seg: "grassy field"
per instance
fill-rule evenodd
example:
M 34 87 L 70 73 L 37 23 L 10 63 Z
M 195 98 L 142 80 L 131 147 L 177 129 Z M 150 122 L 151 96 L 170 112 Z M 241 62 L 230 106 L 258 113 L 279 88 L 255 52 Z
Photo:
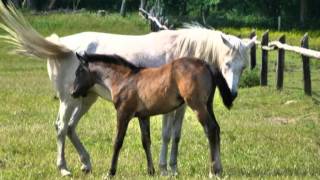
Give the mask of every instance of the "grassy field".
M 269 86 L 240 89 L 239 95 L 232 110 L 226 110 L 217 97 L 214 103 L 214 110 L 221 127 L 222 159 L 224 170 L 223 178 L 230 179 L 320 179 L 320 113 L 319 109 L 320 97 L 320 65 L 319 60 L 312 60 L 312 71 L 313 97 L 303 95 L 302 82 L 301 61 L 298 55 L 288 53 L 286 57 L 286 66 L 284 86 L 283 92 L 275 90 L 275 66 L 276 52 L 271 52 L 269 59 Z M 53 98 L 54 92 L 47 75 L 45 61 L 8 54 L 9 49 L 6 44 L 0 42 L 0 179 L 61 179 L 56 167 L 56 142 L 54 124 L 59 102 Z M 90 153 L 93 165 L 93 170 L 92 174 L 84 175 L 80 170 L 80 164 L 75 150 L 68 140 L 66 147 L 66 159 L 75 179 L 100 179 L 108 170 L 112 152 L 112 142 L 115 132 L 115 111 L 111 103 L 99 100 L 79 123 L 78 133 L 84 144 Z M 142 34 L 148 32 L 148 25 L 136 15 L 130 15 L 126 19 L 113 15 L 102 17 L 87 13 L 80 14 L 35 16 L 28 15 L 27 17 L 34 27 L 44 35 L 48 35 L 53 32 L 62 35 L 91 30 L 127 34 Z M 183 126 L 182 138 L 180 148 L 179 164 L 180 174 L 179 179 L 205 179 L 208 174 L 208 146 L 203 131 L 192 112 L 188 109 Z M 133 120 L 130 124 L 123 148 L 120 155 L 118 173 L 115 179 L 167 179 L 159 176 L 159 169 L 156 167 L 156 176 L 152 178 L 147 175 L 145 158 L 140 139 L 140 134 L 137 120 Z M 152 142 L 152 149 L 155 165 L 157 165 L 161 141 L 161 116 L 153 117 L 151 122 Z M 289 42 L 298 44 L 300 39 L 304 32 L 296 31 L 292 32 L 271 32 L 271 38 L 276 37 L 281 33 L 287 33 Z M 311 38 L 310 46 L 317 48 L 320 44 L 319 32 L 310 32 Z M 248 28 L 236 29 L 225 28 L 224 31 L 236 34 L 247 35 L 252 29 Z M 258 61 L 260 64 L 260 51 L 258 51 Z M 258 30 L 259 35 L 265 30 Z

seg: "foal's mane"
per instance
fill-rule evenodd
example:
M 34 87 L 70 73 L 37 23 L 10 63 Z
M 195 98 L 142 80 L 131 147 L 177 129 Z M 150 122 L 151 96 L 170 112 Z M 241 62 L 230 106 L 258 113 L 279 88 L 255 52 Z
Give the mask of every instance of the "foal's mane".
M 86 58 L 88 62 L 102 62 L 108 64 L 114 64 L 123 66 L 127 67 L 133 71 L 133 72 L 137 72 L 142 69 L 143 69 L 143 67 L 139 67 L 128 61 L 122 57 L 118 55 L 114 54 L 110 55 L 98 54 L 86 54 Z

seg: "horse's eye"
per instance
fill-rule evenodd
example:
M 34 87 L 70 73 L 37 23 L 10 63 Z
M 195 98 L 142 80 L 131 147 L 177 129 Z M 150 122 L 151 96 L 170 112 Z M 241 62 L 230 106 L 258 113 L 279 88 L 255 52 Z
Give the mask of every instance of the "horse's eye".
M 229 62 L 227 62 L 226 65 L 226 67 L 230 68 L 231 67 L 231 63 Z

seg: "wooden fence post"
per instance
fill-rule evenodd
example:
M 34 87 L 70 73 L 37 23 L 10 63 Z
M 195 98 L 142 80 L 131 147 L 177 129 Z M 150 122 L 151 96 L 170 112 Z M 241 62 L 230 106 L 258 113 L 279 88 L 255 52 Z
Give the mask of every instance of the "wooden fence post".
M 278 49 L 278 54 L 277 67 L 276 86 L 278 90 L 281 90 L 283 87 L 284 69 L 285 54 L 285 50 L 283 49 Z M 279 42 L 284 44 L 285 42 L 285 35 L 283 35 L 279 38 Z
M 260 84 L 261 86 L 265 86 L 269 83 L 267 81 L 268 67 L 268 51 L 263 49 L 262 50 L 262 60 L 260 76 Z M 269 31 L 267 31 L 263 34 L 261 44 L 261 47 L 266 46 L 268 46 L 269 40 Z
M 254 44 L 251 49 L 250 52 L 250 68 L 251 70 L 255 68 L 256 64 L 256 45 Z M 249 38 L 250 36 L 250 40 L 251 39 L 256 36 L 256 32 L 254 31 L 253 30 L 250 34 Z
M 305 94 L 311 96 L 311 81 L 310 72 L 309 57 L 305 56 L 302 55 L 303 69 L 303 76 L 304 90 Z M 301 47 L 308 49 L 309 45 L 308 39 L 308 34 L 306 33 L 303 37 L 301 41 Z

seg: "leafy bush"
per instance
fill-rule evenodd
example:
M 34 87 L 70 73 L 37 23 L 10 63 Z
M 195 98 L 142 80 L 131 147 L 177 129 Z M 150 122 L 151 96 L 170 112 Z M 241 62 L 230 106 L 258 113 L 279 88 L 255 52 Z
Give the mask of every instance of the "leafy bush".
M 260 79 L 259 72 L 257 68 L 256 68 L 252 70 L 248 69 L 246 69 L 243 73 L 240 79 L 239 87 L 243 88 L 246 87 L 252 87 L 260 85 Z

